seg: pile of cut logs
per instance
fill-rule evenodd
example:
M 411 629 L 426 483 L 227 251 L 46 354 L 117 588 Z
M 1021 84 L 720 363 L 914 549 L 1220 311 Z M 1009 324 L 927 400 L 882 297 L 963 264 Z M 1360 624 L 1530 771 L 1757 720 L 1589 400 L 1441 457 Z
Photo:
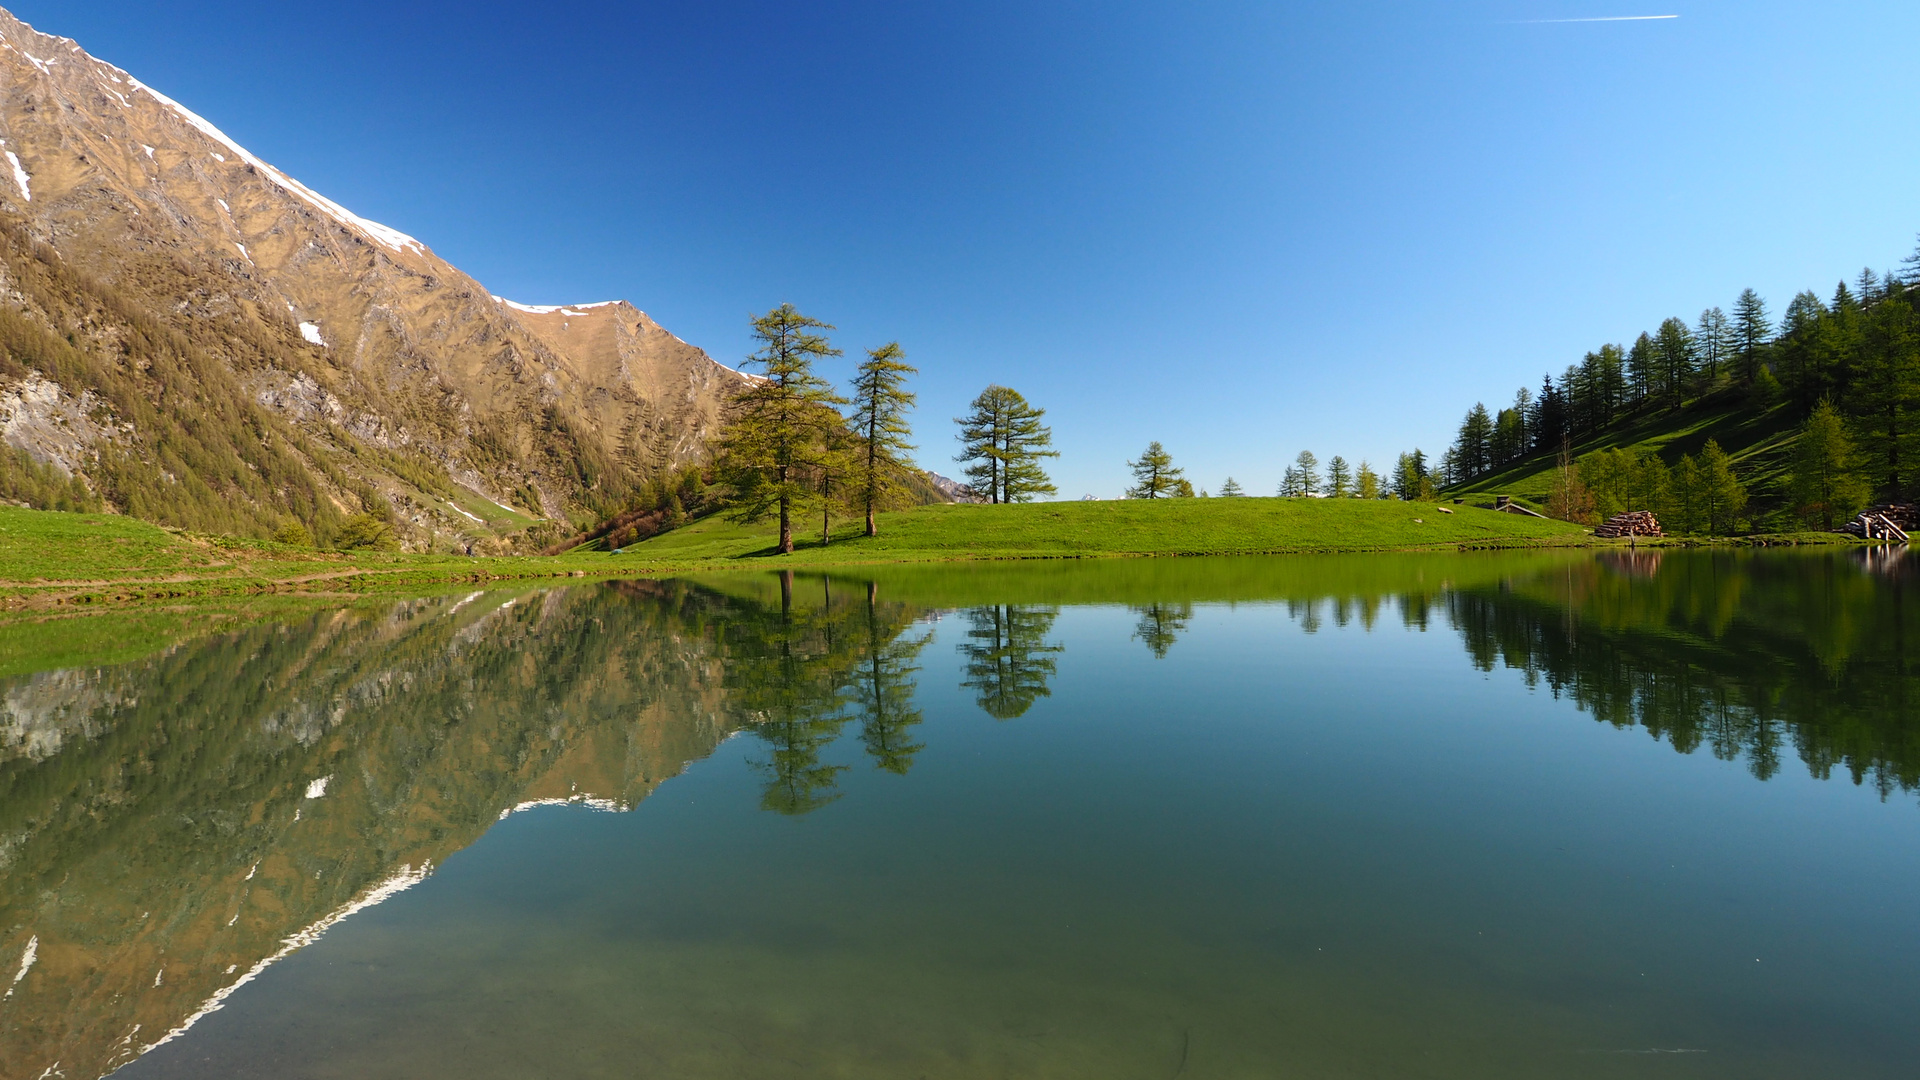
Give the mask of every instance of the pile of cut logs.
M 1902 510 L 1911 511 L 1911 507 L 1877 507 L 1863 512 L 1837 530 L 1863 538 L 1888 540 L 1904 543 L 1908 542 L 1908 532 L 1895 522 L 1896 513 Z M 1902 514 L 1910 524 L 1912 518 Z
M 1660 537 L 1664 534 L 1655 516 L 1650 511 L 1634 511 L 1616 514 L 1594 530 L 1595 538 L 1614 538 L 1639 536 Z

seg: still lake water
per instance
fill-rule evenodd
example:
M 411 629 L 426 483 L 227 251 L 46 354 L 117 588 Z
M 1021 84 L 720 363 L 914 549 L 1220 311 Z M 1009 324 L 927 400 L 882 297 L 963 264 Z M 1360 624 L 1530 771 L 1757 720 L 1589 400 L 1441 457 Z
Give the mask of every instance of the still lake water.
M 897 568 L 840 576 L 759 574 L 444 596 L 282 616 L 122 664 L 0 679 L 0 1056 L 0 1075 L 133 1078 L 912 1077 L 1910 1077 L 1920 1054 L 1920 649 L 1904 622 L 1920 612 L 1920 574 L 1904 555 L 1573 552 Z

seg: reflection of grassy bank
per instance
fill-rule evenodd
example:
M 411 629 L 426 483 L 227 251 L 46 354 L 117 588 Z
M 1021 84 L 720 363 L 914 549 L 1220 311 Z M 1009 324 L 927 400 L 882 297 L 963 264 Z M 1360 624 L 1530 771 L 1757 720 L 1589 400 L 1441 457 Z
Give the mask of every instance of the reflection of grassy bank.
M 950 608 L 989 604 L 1148 604 L 1160 602 L 1252 603 L 1316 599 L 1432 595 L 1447 589 L 1494 586 L 1507 579 L 1590 562 L 1595 556 L 1585 548 L 1530 551 L 1308 555 L 1281 559 L 1255 556 L 1185 559 L 1040 560 L 796 568 L 793 573 L 796 602 L 805 603 L 823 593 L 864 593 L 870 583 L 881 598 L 929 608 Z M 779 604 L 780 574 L 766 563 L 754 563 L 758 573 L 707 573 L 688 576 L 705 588 L 770 605 Z

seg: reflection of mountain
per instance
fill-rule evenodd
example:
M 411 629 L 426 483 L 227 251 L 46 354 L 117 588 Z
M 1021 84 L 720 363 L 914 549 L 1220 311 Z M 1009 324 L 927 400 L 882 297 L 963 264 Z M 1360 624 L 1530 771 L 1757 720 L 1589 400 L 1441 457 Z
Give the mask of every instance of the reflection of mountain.
M 1661 558 L 1588 561 L 1449 593 L 1446 614 L 1463 636 L 1473 664 L 1485 671 L 1500 663 L 1569 696 L 1584 710 L 1619 727 L 1639 726 L 1685 753 L 1705 745 L 1724 760 L 1744 759 L 1762 780 L 1778 772 L 1787 753 L 1797 754 L 1815 776 L 1827 777 L 1836 765 L 1885 794 L 1920 789 L 1920 703 L 1910 691 L 1920 637 L 1910 638 L 1905 623 L 1909 606 L 1920 612 L 1920 583 L 1911 575 L 1887 573 L 1884 557 L 1865 569 L 1848 557 L 1769 556 L 1672 552 Z
M 624 582 L 607 587 L 424 600 L 329 613 L 298 624 L 261 624 L 117 667 L 46 673 L 0 682 L 0 966 L 10 980 L 32 942 L 32 964 L 0 1008 L 0 1074 L 37 1076 L 57 1063 L 66 1076 L 99 1075 L 137 1055 L 256 968 L 349 911 L 412 884 L 515 808 L 558 800 L 628 808 L 745 723 L 781 721 L 770 705 L 816 715 L 875 640 L 887 648 L 911 615 L 861 603 L 788 615 L 687 587 Z M 800 659 L 783 697 L 750 691 L 748 673 L 766 670 L 769 650 Z M 891 702 L 912 694 L 882 687 Z

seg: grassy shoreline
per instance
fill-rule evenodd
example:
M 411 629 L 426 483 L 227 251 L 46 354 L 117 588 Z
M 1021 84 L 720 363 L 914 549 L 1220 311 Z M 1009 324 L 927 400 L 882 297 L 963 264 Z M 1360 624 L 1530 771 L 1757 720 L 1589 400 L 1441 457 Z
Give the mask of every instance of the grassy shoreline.
M 840 524 L 830 545 L 804 533 L 793 555 L 774 556 L 772 523 L 743 525 L 712 517 L 615 553 L 582 550 L 556 556 L 469 557 L 452 555 L 317 551 L 272 543 L 184 533 L 109 514 L 61 513 L 0 507 L 0 611 L 15 612 L 263 597 L 352 597 L 538 579 L 659 576 L 744 569 L 851 567 L 892 564 L 1062 559 L 1354 553 L 1625 546 L 1595 539 L 1578 526 L 1466 507 L 1421 503 L 1267 499 L 1184 500 L 928 506 L 881 515 L 879 538 L 864 538 L 857 521 Z M 1737 543 L 1855 543 L 1851 538 L 1829 534 L 1793 534 L 1731 541 Z

